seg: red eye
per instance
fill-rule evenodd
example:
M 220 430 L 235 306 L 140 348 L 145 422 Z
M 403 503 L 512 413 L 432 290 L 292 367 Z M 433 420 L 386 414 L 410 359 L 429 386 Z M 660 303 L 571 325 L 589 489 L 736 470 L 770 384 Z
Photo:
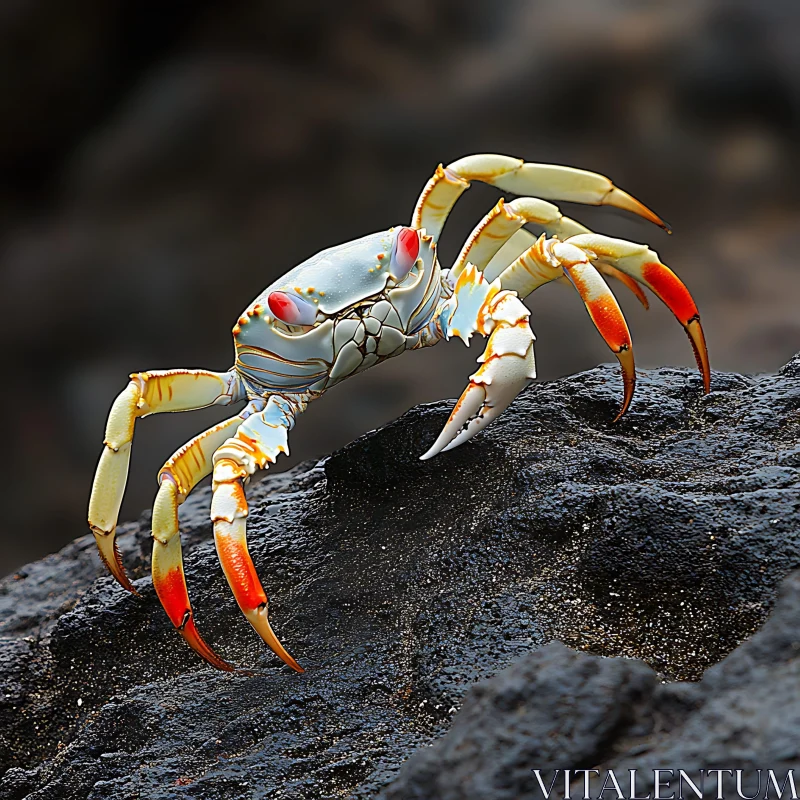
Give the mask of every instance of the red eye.
M 418 257 L 420 248 L 418 235 L 416 230 L 409 228 L 401 228 L 397 236 L 392 262 L 392 266 L 391 271 L 393 276 L 399 280 L 407 275 L 414 265 Z
M 271 313 L 278 319 L 288 324 L 297 325 L 313 325 L 316 317 L 316 309 L 314 305 L 297 296 L 280 291 L 273 291 L 268 298 L 268 303 Z

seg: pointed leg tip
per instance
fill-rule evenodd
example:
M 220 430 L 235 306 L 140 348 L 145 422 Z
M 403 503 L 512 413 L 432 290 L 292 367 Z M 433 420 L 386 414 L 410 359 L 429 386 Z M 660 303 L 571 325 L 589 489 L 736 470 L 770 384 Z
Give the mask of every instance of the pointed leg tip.
M 279 652 L 273 650 L 283 662 L 298 674 L 303 674 L 305 671 L 287 651 Z
M 696 314 L 693 318 L 689 319 L 687 323 L 683 324 L 692 346 L 694 353 L 697 365 L 702 377 L 704 390 L 704 394 L 710 393 L 711 387 L 711 371 L 708 350 L 699 314 Z
M 648 214 L 643 215 L 646 219 L 659 227 L 663 230 L 668 234 L 671 235 L 673 231 L 670 225 L 656 214 L 648 209 L 647 208 Z
M 613 423 L 617 423 L 629 409 L 634 395 L 636 382 L 636 377 L 634 357 L 632 348 L 628 347 L 620 350 L 617 354 L 622 374 L 624 391 L 623 400 L 619 411 L 613 421 Z
M 293 670 L 299 674 L 302 674 L 306 671 L 299 664 L 279 643 L 277 643 L 278 649 L 273 648 L 273 650 L 279 658 Z
M 620 409 L 614 418 L 611 424 L 615 424 L 619 422 L 629 409 L 632 397 L 632 390 L 630 394 L 626 394 Z
M 124 567 L 119 549 L 115 539 L 116 534 L 115 530 L 107 532 L 92 528 L 100 557 L 106 567 L 119 584 L 123 588 L 135 596 L 140 596 L 139 592 L 134 587 Z
M 672 229 L 670 225 L 657 214 L 642 204 L 640 204 L 643 213 L 641 215 L 646 219 L 661 228 L 668 234 L 672 235 Z
M 194 622 L 193 616 L 188 616 L 186 622 L 182 627 L 178 629 L 181 635 L 190 647 L 204 660 L 212 666 L 223 671 L 230 672 L 239 672 L 238 668 L 223 659 L 207 644 L 198 631 Z
M 268 617 L 267 604 L 265 603 L 250 612 L 246 612 L 247 619 L 268 647 L 286 664 L 295 671 L 299 673 L 304 673 L 303 669 L 297 662 L 288 652 L 281 643 L 271 628 Z
M 673 232 L 672 226 L 666 221 L 650 209 L 647 209 L 648 214 L 647 218 L 659 227 L 663 229 L 667 234 L 671 235 Z
M 667 233 L 671 233 L 671 228 L 662 218 L 640 201 L 628 193 L 614 186 L 602 202 L 609 205 L 631 212 L 664 229 Z

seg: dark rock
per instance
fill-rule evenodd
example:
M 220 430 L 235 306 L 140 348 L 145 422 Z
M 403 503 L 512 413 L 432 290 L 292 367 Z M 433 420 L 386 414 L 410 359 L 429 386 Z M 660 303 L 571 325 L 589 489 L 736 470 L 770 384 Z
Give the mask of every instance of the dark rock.
M 636 770 L 636 791 L 639 796 L 654 796 L 653 769 L 682 770 L 699 786 L 702 778 L 700 770 L 735 768 L 742 771 L 741 791 L 748 797 L 764 797 L 771 768 L 782 785 L 789 769 L 800 770 L 800 572 L 795 572 L 783 585 L 775 611 L 762 629 L 723 661 L 709 669 L 698 684 L 663 684 L 655 673 L 639 661 L 608 659 L 575 652 L 554 641 L 470 690 L 448 733 L 437 743 L 414 754 L 382 797 L 386 800 L 504 800 L 543 796 L 533 770 L 538 769 L 546 788 L 554 780 L 554 798 L 564 785 L 564 770 L 597 770 L 599 775 L 591 776 L 590 797 L 600 797 L 606 772 L 612 770 L 626 791 L 630 785 L 630 770 Z M 737 797 L 735 776 L 722 776 L 723 797 Z M 708 796 L 717 796 L 717 775 L 705 774 Z M 582 796 L 583 774 L 573 775 L 574 796 Z M 672 794 L 662 786 L 662 798 Z
M 800 565 L 800 472 L 791 456 L 800 441 L 800 382 L 790 374 L 753 377 L 715 373 L 710 396 L 700 395 L 697 375 L 677 368 L 642 372 L 632 411 L 617 425 L 611 423 L 620 396 L 617 370 L 608 365 L 567 379 L 531 386 L 500 419 L 475 441 L 425 463 L 417 459 L 447 418 L 449 403 L 416 408 L 389 426 L 361 438 L 316 466 L 306 464 L 251 486 L 250 549 L 270 595 L 272 624 L 308 672 L 298 677 L 266 651 L 237 610 L 217 563 L 207 520 L 209 492 L 201 489 L 181 508 L 186 570 L 201 630 L 223 655 L 256 674 L 221 674 L 200 662 L 169 626 L 148 578 L 148 515 L 119 537 L 143 598 L 131 597 L 98 571 L 88 538 L 0 583 L 0 697 L 0 755 L 7 772 L 0 782 L 0 798 L 208 798 L 376 796 L 411 752 L 443 735 L 469 687 L 555 639 L 595 655 L 638 657 L 665 679 L 695 680 L 763 625 L 782 577 Z M 620 736 L 645 736 L 652 703 L 678 717 L 696 700 L 692 685 L 663 690 L 647 668 L 627 661 L 586 659 L 557 647 L 544 649 L 471 699 L 460 720 L 476 718 L 482 697 L 502 697 L 491 718 L 499 723 L 511 708 L 527 709 L 531 690 L 551 694 L 519 729 L 529 726 L 532 741 L 508 754 L 518 773 L 537 753 L 570 755 L 552 715 L 569 714 L 567 697 L 592 698 L 591 715 L 575 723 L 574 752 L 590 765 L 609 758 Z M 746 677 L 769 668 L 767 629 L 746 653 L 728 659 Z M 708 721 L 697 711 L 685 735 L 699 737 Z M 722 681 L 713 670 L 701 686 Z

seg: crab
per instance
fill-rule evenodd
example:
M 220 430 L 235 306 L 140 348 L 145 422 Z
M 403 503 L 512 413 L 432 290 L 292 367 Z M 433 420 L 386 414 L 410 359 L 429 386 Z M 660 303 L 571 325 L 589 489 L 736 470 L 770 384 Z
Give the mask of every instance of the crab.
M 619 361 L 624 391 L 617 419 L 628 409 L 634 392 L 635 374 L 631 337 L 623 314 L 604 277 L 619 279 L 647 306 L 644 285 L 669 307 L 689 336 L 707 393 L 710 386 L 709 360 L 697 306 L 685 286 L 648 246 L 597 234 L 564 215 L 547 199 L 610 206 L 632 212 L 668 230 L 657 215 L 602 175 L 569 167 L 527 162 L 508 156 L 487 154 L 467 156 L 436 170 L 419 197 L 409 226 L 399 226 L 324 250 L 295 267 L 261 292 L 233 326 L 236 362 L 228 372 L 180 369 L 136 373 L 112 405 L 90 498 L 88 519 L 103 561 L 123 588 L 137 594 L 121 562 L 114 535 L 128 472 L 135 420 L 150 414 L 246 403 L 239 413 L 201 433 L 175 452 L 160 471 L 152 518 L 152 582 L 169 620 L 196 653 L 219 670 L 235 670 L 206 643 L 197 629 L 184 575 L 177 509 L 200 480 L 212 474 L 211 519 L 218 558 L 238 606 L 263 641 L 293 670 L 304 671 L 275 636 L 268 618 L 268 600 L 248 551 L 246 532 L 248 506 L 244 489 L 251 476 L 288 452 L 288 435 L 301 411 L 330 387 L 387 359 L 458 336 L 468 346 L 474 333 L 489 337 L 477 369 L 423 460 L 466 442 L 496 418 L 535 376 L 534 337 L 523 298 L 546 283 L 560 279 L 574 286 L 601 336 Z M 437 257 L 437 243 L 450 210 L 472 181 L 485 182 L 520 197 L 508 203 L 501 198 L 471 233 L 452 266 L 444 268 Z M 544 231 L 538 238 L 522 227 L 530 222 Z

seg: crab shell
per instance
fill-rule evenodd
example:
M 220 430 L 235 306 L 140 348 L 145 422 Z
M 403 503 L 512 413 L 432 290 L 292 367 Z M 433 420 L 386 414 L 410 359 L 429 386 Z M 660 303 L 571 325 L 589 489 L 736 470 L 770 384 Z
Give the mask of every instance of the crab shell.
M 397 227 L 324 250 L 291 270 L 264 290 L 240 318 L 233 330 L 239 371 L 256 384 L 279 392 L 322 391 L 352 374 L 366 369 L 382 360 L 399 354 L 417 343 L 418 333 L 431 323 L 439 302 L 446 291 L 432 238 L 420 230 L 419 255 L 409 272 L 398 280 L 392 273 L 392 258 L 398 234 L 405 229 Z M 287 325 L 270 312 L 269 297 L 273 292 L 281 292 L 315 306 L 317 311 L 313 326 Z

